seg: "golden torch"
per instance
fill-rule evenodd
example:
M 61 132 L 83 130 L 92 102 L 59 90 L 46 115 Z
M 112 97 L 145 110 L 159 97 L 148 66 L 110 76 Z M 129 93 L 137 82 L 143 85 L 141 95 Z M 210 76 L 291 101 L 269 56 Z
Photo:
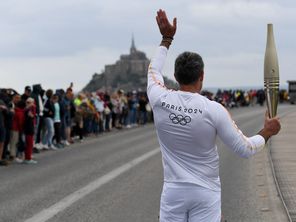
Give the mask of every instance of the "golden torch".
M 265 54 L 264 65 L 264 85 L 267 104 L 268 111 L 269 115 L 270 118 L 275 117 L 277 113 L 278 100 L 279 92 L 279 68 L 277 55 L 274 38 L 273 30 L 273 26 L 272 24 L 268 24 L 267 29 L 267 41 Z

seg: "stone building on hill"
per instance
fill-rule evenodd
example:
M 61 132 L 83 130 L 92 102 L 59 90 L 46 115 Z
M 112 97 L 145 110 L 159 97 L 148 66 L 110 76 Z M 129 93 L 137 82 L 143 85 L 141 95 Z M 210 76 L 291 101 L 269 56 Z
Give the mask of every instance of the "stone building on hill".
M 135 45 L 134 38 L 132 38 L 132 42 L 130 50 L 130 54 L 126 55 L 121 55 L 119 60 L 114 64 L 109 65 L 105 65 L 105 69 L 103 73 L 99 74 L 95 73 L 90 81 L 82 91 L 86 91 L 90 92 L 100 90 L 104 91 L 107 90 L 111 90 L 122 89 L 126 91 L 139 90 L 145 91 L 147 82 L 147 72 L 150 61 L 146 56 L 146 54 L 136 49 Z M 171 80 L 165 78 L 166 84 L 172 88 L 176 88 L 176 84 Z

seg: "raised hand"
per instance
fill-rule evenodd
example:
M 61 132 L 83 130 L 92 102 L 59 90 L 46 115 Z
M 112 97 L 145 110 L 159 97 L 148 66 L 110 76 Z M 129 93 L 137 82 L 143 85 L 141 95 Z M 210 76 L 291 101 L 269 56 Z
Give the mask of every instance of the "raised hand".
M 173 20 L 173 25 L 169 22 L 167 17 L 165 11 L 160 9 L 157 13 L 156 19 L 160 32 L 164 38 L 169 38 L 173 39 L 174 36 L 176 32 L 177 24 L 177 20 L 175 17 Z

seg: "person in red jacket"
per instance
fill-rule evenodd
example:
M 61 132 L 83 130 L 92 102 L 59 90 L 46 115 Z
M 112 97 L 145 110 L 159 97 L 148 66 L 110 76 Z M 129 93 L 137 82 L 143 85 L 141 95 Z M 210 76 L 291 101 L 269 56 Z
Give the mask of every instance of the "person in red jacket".
M 25 104 L 24 102 L 20 100 L 15 105 L 14 112 L 14 116 L 13 116 L 11 132 L 10 147 L 10 158 L 12 161 L 15 160 L 17 148 L 17 146 L 19 139 L 20 135 L 23 131 L 24 125 L 24 114 Z M 20 96 L 18 94 L 19 100 L 20 98 Z
M 32 159 L 32 154 L 34 142 L 35 122 L 36 113 L 36 109 L 33 98 L 29 97 L 26 101 L 25 115 L 24 126 L 24 131 L 26 144 L 25 149 L 25 158 L 24 163 L 27 164 L 35 164 L 38 162 Z
M 6 160 L 2 159 L 2 157 L 4 145 L 6 133 L 5 125 L 5 120 L 4 116 L 7 111 L 7 107 L 3 100 L 1 98 L 0 101 L 0 166 L 7 166 L 8 164 L 8 162 Z

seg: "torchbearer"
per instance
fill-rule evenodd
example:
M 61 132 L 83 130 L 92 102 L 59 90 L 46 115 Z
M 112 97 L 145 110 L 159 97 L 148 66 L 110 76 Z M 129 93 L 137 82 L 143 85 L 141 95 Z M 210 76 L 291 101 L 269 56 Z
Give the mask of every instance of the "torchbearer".
M 273 31 L 273 26 L 272 24 L 268 24 L 267 29 L 267 41 L 265 54 L 264 67 L 264 82 L 266 98 L 269 117 L 271 118 L 276 116 L 277 112 L 278 99 L 279 93 L 279 68 L 277 55 L 274 38 Z
M 169 48 L 173 41 L 177 27 L 176 17 L 171 24 L 168 19 L 164 10 L 158 10 L 156 19 L 162 39 L 157 51 L 150 64 L 147 77 L 147 92 L 154 115 L 154 119 L 162 156 L 164 175 L 164 181 L 160 204 L 160 222 L 221 222 L 221 187 L 219 173 L 219 160 L 216 142 L 217 135 L 234 152 L 242 157 L 248 158 L 263 149 L 267 140 L 280 131 L 280 123 L 278 118 L 270 118 L 266 116 L 263 129 L 254 136 L 246 137 L 237 127 L 228 112 L 223 106 L 200 95 L 203 84 L 204 74 L 204 64 L 201 56 L 193 52 L 185 52 L 179 55 L 175 62 L 175 77 L 180 86 L 180 90 L 176 91 L 168 90 L 165 86 L 162 71 Z

